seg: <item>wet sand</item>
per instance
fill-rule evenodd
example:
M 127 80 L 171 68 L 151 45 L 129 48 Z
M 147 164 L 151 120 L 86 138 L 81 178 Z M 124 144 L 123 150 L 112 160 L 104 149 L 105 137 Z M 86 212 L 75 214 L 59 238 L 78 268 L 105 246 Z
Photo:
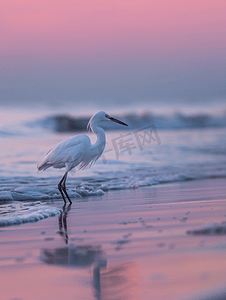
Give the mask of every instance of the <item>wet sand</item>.
M 102 196 L 73 199 L 73 205 L 62 208 L 63 212 L 60 216 L 33 223 L 9 227 L 0 229 L 0 291 L 2 300 L 26 300 L 79 299 L 126 300 L 139 299 L 143 300 L 154 299 L 201 299 L 201 294 L 213 289 L 218 290 L 226 281 L 226 234 L 187 234 L 187 231 L 212 223 L 220 223 L 226 220 L 226 179 L 212 179 L 208 180 L 193 181 L 127 190 L 111 191 Z M 62 201 L 52 201 L 47 204 L 62 207 Z

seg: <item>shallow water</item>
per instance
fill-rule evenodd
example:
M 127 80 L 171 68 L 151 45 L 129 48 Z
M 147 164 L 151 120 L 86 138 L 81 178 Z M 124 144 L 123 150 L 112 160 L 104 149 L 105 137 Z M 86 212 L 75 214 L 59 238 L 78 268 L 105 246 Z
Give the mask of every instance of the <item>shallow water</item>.
M 130 128 L 126 131 L 116 130 L 106 132 L 107 142 L 103 155 L 91 169 L 77 173 L 73 170 L 67 181 L 68 193 L 74 201 L 78 201 L 82 197 L 92 195 L 102 195 L 109 190 L 125 189 L 191 180 L 222 177 L 226 177 L 226 128 L 190 128 L 178 130 L 174 129 L 168 130 L 160 129 L 151 122 L 148 126 L 147 119 L 145 125 L 138 129 Z M 1 209 L 6 212 L 5 216 L 12 220 L 12 215 L 4 202 L 17 201 L 42 201 L 60 199 L 60 194 L 57 188 L 57 184 L 64 173 L 64 170 L 49 169 L 44 172 L 37 172 L 36 166 L 42 155 L 50 149 L 57 143 L 75 134 L 76 133 L 61 133 L 38 126 L 30 126 L 31 119 L 35 120 L 35 111 L 28 115 L 19 111 L 7 119 L 4 113 L 1 123 L 1 133 L 0 176 L 1 181 L 0 192 Z M 95 135 L 88 133 L 93 143 L 95 141 Z
M 201 290 L 206 291 L 224 283 L 226 278 L 225 263 L 225 235 L 198 235 L 186 234 L 192 228 L 199 228 L 207 223 L 219 223 L 225 220 L 226 188 L 225 179 L 206 180 L 159 185 L 137 189 L 111 191 L 100 197 L 84 197 L 70 205 L 63 207 L 61 201 L 48 201 L 48 205 L 62 208 L 62 212 L 57 218 L 47 219 L 37 223 L 1 228 L 0 280 L 2 284 L 1 295 L 3 299 L 22 299 L 26 300 L 35 299 L 83 299 L 90 300 L 125 299 L 160 300 L 190 299 L 190 294 Z M 219 299 L 212 297 L 201 298 L 197 297 L 191 299 Z

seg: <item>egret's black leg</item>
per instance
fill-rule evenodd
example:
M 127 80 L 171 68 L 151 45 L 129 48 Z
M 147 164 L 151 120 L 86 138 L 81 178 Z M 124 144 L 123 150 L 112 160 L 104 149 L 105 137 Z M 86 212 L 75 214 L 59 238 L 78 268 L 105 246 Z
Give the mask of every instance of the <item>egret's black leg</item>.
M 63 188 L 62 184 L 64 180 L 65 176 L 67 173 L 65 173 L 58 185 L 58 188 L 60 192 L 65 203 L 66 205 L 66 200 L 62 190 Z
M 66 186 L 67 172 L 66 172 L 63 178 L 64 178 L 61 186 L 63 191 L 65 194 L 71 205 L 72 203 L 72 202 L 66 190 Z

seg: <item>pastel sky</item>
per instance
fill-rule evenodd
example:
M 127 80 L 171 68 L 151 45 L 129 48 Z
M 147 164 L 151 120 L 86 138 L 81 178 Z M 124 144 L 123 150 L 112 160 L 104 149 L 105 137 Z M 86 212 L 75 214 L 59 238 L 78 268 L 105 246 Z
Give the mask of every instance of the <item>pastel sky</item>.
M 134 101 L 144 99 L 148 101 L 154 99 L 180 99 L 188 101 L 210 101 L 214 99 L 226 99 L 226 0 L 220 0 L 141 0 L 137 1 L 131 0 L 29 0 L 1 0 L 0 7 L 0 103 L 24 103 L 38 101 L 57 101 L 92 100 L 105 99 L 111 101 Z

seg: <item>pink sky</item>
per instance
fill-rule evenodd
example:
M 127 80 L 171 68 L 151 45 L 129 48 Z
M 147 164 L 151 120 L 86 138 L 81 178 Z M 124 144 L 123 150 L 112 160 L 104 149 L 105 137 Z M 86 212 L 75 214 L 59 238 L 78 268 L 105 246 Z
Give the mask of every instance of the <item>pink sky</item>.
M 104 73 L 112 71 L 105 69 L 106 65 L 113 70 L 120 68 L 122 63 L 134 69 L 147 68 L 147 64 L 157 69 L 163 65 L 175 65 L 176 68 L 180 67 L 181 60 L 188 65 L 204 64 L 207 62 L 216 69 L 225 62 L 226 42 L 226 0 L 192 0 L 188 1 L 174 0 L 145 0 L 137 1 L 133 0 L 127 1 L 120 0 L 108 1 L 92 0 L 77 1 L 67 0 L 61 1 L 45 0 L 2 0 L 0 6 L 0 61 L 7 70 L 18 69 L 22 70 L 34 66 L 33 72 L 37 71 L 37 65 L 45 67 L 52 66 L 59 68 L 63 67 L 62 73 L 67 72 L 66 64 L 89 68 L 98 67 L 99 71 Z
M 65 53 L 75 52 L 85 56 L 89 53 L 103 53 L 108 50 L 125 53 L 130 50 L 131 46 L 144 51 L 146 47 L 156 49 L 165 52 L 164 46 L 168 45 L 169 49 L 179 47 L 188 47 L 190 42 L 190 49 L 202 43 L 211 47 L 211 42 L 226 44 L 225 40 L 220 39 L 226 30 L 226 4 L 225 0 L 217 1 L 200 1 L 162 0 L 150 1 L 73 1 L 55 1 L 45 0 L 33 1 L 1 0 L 1 51 L 6 55 L 16 55 L 19 51 L 31 55 L 38 52 L 43 55 L 54 52 L 59 55 Z

